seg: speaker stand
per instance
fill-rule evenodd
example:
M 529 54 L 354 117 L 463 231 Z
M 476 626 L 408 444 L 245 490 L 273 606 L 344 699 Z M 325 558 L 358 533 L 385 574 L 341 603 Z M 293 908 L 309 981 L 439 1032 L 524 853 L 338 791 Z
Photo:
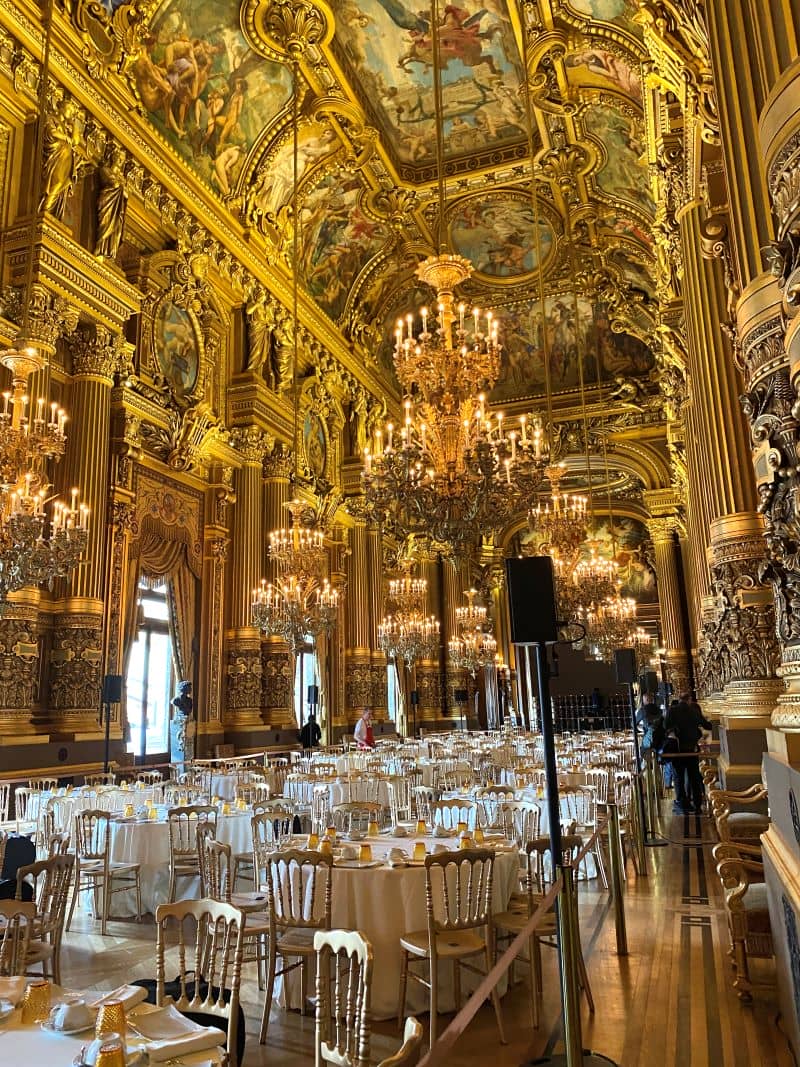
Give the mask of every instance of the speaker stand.
M 105 715 L 104 744 L 104 774 L 109 774 L 110 741 L 110 710 L 111 706 L 110 702 L 105 702 L 103 706 Z

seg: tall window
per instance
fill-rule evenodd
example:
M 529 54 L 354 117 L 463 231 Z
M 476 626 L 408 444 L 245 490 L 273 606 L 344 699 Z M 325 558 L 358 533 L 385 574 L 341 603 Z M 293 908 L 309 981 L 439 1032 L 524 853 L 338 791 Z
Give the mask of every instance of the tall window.
M 395 722 L 397 721 L 399 706 L 399 689 L 397 679 L 397 672 L 393 663 L 389 662 L 387 669 L 387 692 L 388 714 L 391 721 Z
M 308 643 L 301 648 L 296 657 L 294 697 L 295 701 L 295 713 L 298 724 L 302 724 L 307 719 L 309 707 L 308 700 L 308 688 L 312 685 L 319 685 L 317 670 L 317 657 L 312 644 Z M 320 709 L 317 707 L 317 717 Z
M 168 623 L 168 610 L 165 589 L 151 589 L 142 585 L 139 591 L 139 624 L 136 640 L 132 648 L 126 677 L 127 715 L 130 731 L 128 749 L 135 757 L 144 760 L 147 756 L 169 752 L 169 709 L 173 683 L 172 657 Z

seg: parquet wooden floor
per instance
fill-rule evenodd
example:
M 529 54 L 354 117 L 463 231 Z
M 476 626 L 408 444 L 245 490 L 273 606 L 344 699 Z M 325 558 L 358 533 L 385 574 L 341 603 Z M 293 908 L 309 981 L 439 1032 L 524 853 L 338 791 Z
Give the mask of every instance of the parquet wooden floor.
M 636 877 L 629 863 L 626 904 L 629 956 L 616 957 L 613 914 L 607 894 L 594 884 L 580 883 L 581 935 L 597 1008 L 591 1017 L 583 1004 L 583 1043 L 624 1067 L 750 1067 L 792 1067 L 793 1061 L 778 1024 L 773 965 L 768 961 L 754 961 L 753 976 L 760 984 L 752 1004 L 743 1006 L 733 990 L 726 951 L 727 934 L 721 894 L 712 859 L 713 829 L 708 819 L 669 816 L 660 828 L 670 841 L 669 847 L 648 850 L 649 878 Z M 560 1050 L 559 992 L 556 953 L 545 952 L 545 1007 L 540 1031 L 531 1031 L 525 983 L 517 984 L 502 1001 L 509 1044 L 500 1047 L 492 1009 L 484 1007 L 448 1057 L 448 1067 L 487 1064 L 512 1067 Z M 66 936 L 62 967 L 63 982 L 74 988 L 110 988 L 136 977 L 154 976 L 154 931 L 151 924 L 111 923 L 109 937 L 101 938 L 92 919 L 77 912 L 72 932 Z M 273 1009 L 267 1047 L 257 1045 L 261 998 L 255 981 L 248 981 L 242 993 L 249 1032 L 244 1067 L 297 1067 L 313 1063 L 313 1018 Z M 375 1024 L 373 1050 L 376 1061 L 397 1047 L 399 1040 L 392 1022 Z M 440 1019 L 440 1033 L 449 1018 Z

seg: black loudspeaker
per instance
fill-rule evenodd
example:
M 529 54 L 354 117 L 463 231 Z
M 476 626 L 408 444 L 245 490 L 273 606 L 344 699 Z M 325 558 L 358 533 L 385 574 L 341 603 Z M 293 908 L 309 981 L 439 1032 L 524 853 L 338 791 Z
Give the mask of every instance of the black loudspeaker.
M 637 674 L 635 650 L 631 648 L 623 648 L 614 650 L 614 661 L 616 681 L 619 683 L 633 683 L 637 681 L 638 676 Z
M 658 675 L 653 671 L 646 671 L 643 677 L 643 691 L 652 694 L 658 694 L 659 682 Z
M 419 692 L 415 689 L 410 692 L 410 704 L 413 706 L 419 706 Z
M 102 688 L 102 702 L 105 704 L 118 704 L 122 702 L 123 684 L 123 675 L 108 674 L 104 676 Z
M 319 701 L 319 687 L 313 684 L 308 686 L 307 693 L 307 701 L 309 705 L 316 706 Z
M 558 624 L 555 597 L 555 586 L 552 560 L 550 556 L 534 556 L 525 558 L 508 558 L 505 562 L 510 616 L 511 642 L 517 644 L 552 643 L 558 640 Z
M 454 689 L 454 697 L 456 704 L 466 704 L 468 699 L 468 691 L 465 689 Z

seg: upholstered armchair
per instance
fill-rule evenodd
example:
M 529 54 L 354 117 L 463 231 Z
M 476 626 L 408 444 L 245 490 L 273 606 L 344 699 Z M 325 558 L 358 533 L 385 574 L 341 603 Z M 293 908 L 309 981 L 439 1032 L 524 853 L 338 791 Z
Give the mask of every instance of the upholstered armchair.
M 752 1000 L 752 984 L 750 978 L 748 960 L 752 958 L 771 958 L 774 951 L 760 846 L 722 842 L 713 849 L 717 865 L 717 872 L 724 890 L 726 912 L 731 943 L 730 952 L 735 973 L 734 986 L 741 1000 Z
M 759 837 L 769 829 L 770 819 L 762 810 L 748 810 L 757 806 L 762 809 L 767 798 L 767 790 L 760 784 L 755 784 L 745 791 L 735 791 L 716 789 L 709 790 L 709 799 L 712 815 L 715 820 L 720 841 L 730 841 L 757 844 Z

